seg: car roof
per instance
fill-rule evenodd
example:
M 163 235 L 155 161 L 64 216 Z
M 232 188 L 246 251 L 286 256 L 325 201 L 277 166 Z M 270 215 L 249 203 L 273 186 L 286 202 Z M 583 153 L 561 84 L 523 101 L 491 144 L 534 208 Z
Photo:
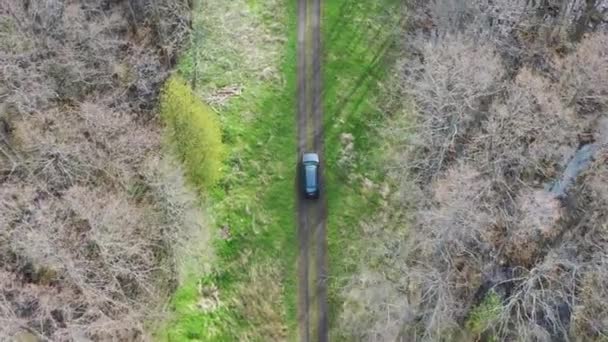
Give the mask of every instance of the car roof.
M 305 166 L 306 177 L 305 175 L 306 187 L 309 188 L 315 188 L 318 186 L 317 183 L 317 166 L 315 165 L 306 165 L 308 166 Z
M 302 159 L 302 160 L 304 163 L 309 162 L 314 162 L 319 163 L 319 157 L 317 153 L 304 153 Z

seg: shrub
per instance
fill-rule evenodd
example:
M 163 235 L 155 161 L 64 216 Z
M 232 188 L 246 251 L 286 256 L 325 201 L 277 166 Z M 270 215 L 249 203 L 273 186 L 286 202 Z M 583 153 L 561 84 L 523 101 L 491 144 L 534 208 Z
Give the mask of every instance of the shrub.
M 469 331 L 475 335 L 480 335 L 485 332 L 488 328 L 498 317 L 502 305 L 500 296 L 491 290 L 480 304 L 472 310 L 466 324 Z
M 185 164 L 189 178 L 199 189 L 211 187 L 219 178 L 224 152 L 221 138 L 221 134 L 219 121 L 215 113 L 199 99 L 195 95 L 183 79 L 178 76 L 174 76 L 167 81 L 161 99 L 161 115 L 166 125 L 170 141 L 174 144 L 177 153 L 181 161 Z
M 588 114 L 605 113 L 608 109 L 608 70 L 608 33 L 603 32 L 590 35 L 580 43 L 575 53 L 568 56 L 562 64 L 561 72 L 562 76 L 560 80 L 561 92 L 563 100 L 566 104 L 573 105 L 579 114 Z

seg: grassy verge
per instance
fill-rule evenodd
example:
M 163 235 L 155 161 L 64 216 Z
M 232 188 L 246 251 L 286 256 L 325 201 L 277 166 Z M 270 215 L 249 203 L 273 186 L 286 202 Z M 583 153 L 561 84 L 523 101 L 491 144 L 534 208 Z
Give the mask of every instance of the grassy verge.
M 397 1 L 390 0 L 357 2 L 345 0 L 326 1 L 323 31 L 326 59 L 324 68 L 325 86 L 326 148 L 328 212 L 328 236 L 330 272 L 330 282 L 329 295 L 332 326 L 339 312 L 342 302 L 340 291 L 349 275 L 358 271 L 363 232 L 359 224 L 381 207 L 386 189 L 383 164 L 383 146 L 377 130 L 386 117 L 380 109 L 382 99 L 381 84 L 392 61 L 390 55 L 395 37 L 393 29 L 398 27 Z M 340 338 L 339 331 L 331 332 L 335 340 Z
M 171 304 L 174 316 L 157 336 L 159 340 L 174 341 L 195 340 L 199 341 L 282 340 L 287 338 L 288 330 L 295 327 L 295 267 L 296 239 L 294 218 L 295 110 L 295 5 L 287 1 L 238 0 L 234 1 L 213 0 L 202 3 L 196 12 L 194 45 L 180 65 L 180 73 L 198 85 L 197 92 L 218 114 L 222 128 L 222 139 L 227 151 L 221 179 L 217 185 L 202 191 L 219 230 L 215 248 L 217 256 L 214 268 L 209 274 L 189 279 L 177 291 Z M 193 174 L 198 172 L 196 164 L 185 163 Z M 275 56 L 267 55 L 268 51 L 282 52 Z

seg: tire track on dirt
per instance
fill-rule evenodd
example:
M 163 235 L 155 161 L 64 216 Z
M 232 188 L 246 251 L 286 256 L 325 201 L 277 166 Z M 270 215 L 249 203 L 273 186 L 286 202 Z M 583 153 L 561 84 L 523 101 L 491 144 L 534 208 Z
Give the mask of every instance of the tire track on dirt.
M 297 80 L 298 84 L 297 95 L 298 151 L 297 155 L 299 164 L 302 153 L 311 151 L 317 152 L 321 160 L 319 180 L 321 192 L 319 200 L 307 200 L 302 198 L 300 186 L 301 182 L 299 169 L 297 177 L 297 206 L 299 250 L 298 263 L 298 332 L 300 341 L 328 341 L 327 292 L 327 251 L 326 227 L 327 207 L 324 194 L 323 157 L 324 152 L 323 137 L 323 118 L 322 97 L 323 93 L 322 66 L 323 61 L 321 35 L 322 0 L 298 0 L 298 13 Z
M 309 316 L 308 267 L 308 251 L 309 247 L 308 238 L 306 210 L 306 202 L 300 195 L 301 174 L 297 169 L 296 180 L 297 221 L 298 225 L 297 229 L 299 250 L 298 259 L 298 331 L 299 341 L 309 341 Z M 300 157 L 306 149 L 307 139 L 307 70 L 306 66 L 307 62 L 305 47 L 306 39 L 306 26 L 307 0 L 298 0 L 297 21 L 297 134 L 298 138 L 297 155 L 297 164 L 299 167 Z
M 316 227 L 315 236 L 316 260 L 312 261 L 316 263 L 316 297 L 317 341 L 324 342 L 328 340 L 327 287 L 327 257 L 326 253 L 327 249 L 327 238 L 326 229 L 327 207 L 326 197 L 323 193 L 315 204 Z M 314 138 L 314 148 L 320 156 L 321 161 L 324 161 L 324 138 L 323 97 L 323 86 L 322 67 L 323 57 L 321 29 L 322 11 L 322 0 L 314 0 L 312 13 L 313 17 L 312 22 L 313 35 L 312 33 L 313 48 L 312 58 L 313 70 L 312 91 Z M 321 163 L 320 176 L 320 183 L 322 191 L 325 187 L 324 168 L 324 163 Z

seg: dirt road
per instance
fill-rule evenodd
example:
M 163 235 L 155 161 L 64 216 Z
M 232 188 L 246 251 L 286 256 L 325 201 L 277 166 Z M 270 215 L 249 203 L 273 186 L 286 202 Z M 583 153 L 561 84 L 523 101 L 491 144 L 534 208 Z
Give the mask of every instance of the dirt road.
M 298 307 L 299 341 L 328 341 L 327 290 L 326 282 L 327 268 L 326 249 L 327 251 L 326 228 L 327 207 L 323 191 L 324 187 L 323 166 L 323 119 L 322 96 L 323 91 L 322 76 L 321 12 L 321 0 L 298 0 L 298 10 L 297 83 L 297 103 L 298 161 L 303 152 L 317 152 L 321 160 L 321 174 L 320 178 L 321 194 L 319 200 L 307 200 L 302 198 L 298 178 L 297 185 L 297 228 L 299 243 L 298 270 Z

